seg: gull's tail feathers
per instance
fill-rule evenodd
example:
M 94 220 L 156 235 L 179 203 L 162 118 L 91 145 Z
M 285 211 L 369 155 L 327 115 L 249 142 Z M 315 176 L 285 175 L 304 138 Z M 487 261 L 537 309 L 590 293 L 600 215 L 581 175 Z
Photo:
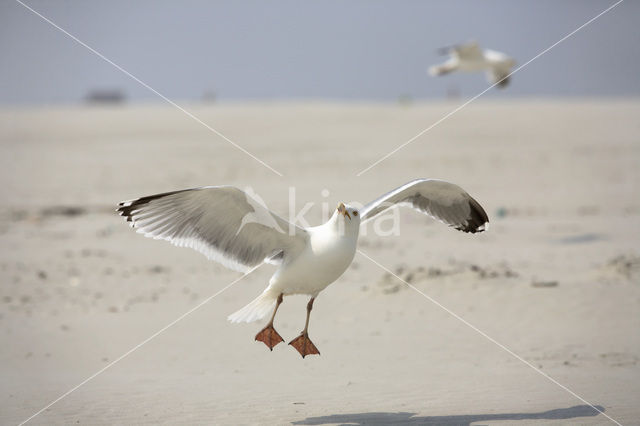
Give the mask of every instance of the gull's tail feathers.
M 247 323 L 259 320 L 271 313 L 277 300 L 277 295 L 272 294 L 272 292 L 267 289 L 259 296 L 251 302 L 236 312 L 228 316 L 228 320 L 233 323 L 247 322 Z

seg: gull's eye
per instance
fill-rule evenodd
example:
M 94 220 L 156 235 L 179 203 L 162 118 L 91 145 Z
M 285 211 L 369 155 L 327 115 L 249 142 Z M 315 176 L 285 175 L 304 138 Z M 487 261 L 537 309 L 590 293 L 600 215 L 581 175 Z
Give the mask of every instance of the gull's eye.
M 353 214 L 354 216 L 358 216 L 358 212 L 356 211 L 354 211 Z

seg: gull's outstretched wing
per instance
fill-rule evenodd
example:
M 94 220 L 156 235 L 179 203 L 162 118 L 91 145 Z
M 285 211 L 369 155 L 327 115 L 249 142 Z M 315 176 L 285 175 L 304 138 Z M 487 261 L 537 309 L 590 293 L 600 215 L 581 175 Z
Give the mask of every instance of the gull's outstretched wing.
M 486 230 L 489 222 L 488 217 L 484 210 L 476 200 L 458 186 L 448 182 L 434 179 L 419 179 L 410 182 L 400 187 L 395 189 L 366 205 L 360 210 L 362 222 L 370 219 L 388 208 L 398 204 L 408 205 L 446 224 L 464 232 L 476 233 Z
M 487 78 L 490 83 L 497 84 L 497 88 L 503 88 L 509 85 L 510 79 L 510 69 L 507 67 L 496 66 L 487 71 Z
M 465 44 L 455 45 L 438 49 L 439 54 L 447 54 L 451 57 L 444 63 L 432 66 L 428 70 L 429 74 L 433 76 L 438 76 L 450 73 L 459 69 L 462 62 L 477 62 L 479 63 L 483 61 L 483 54 L 482 50 L 476 42 L 470 42 Z
M 228 186 L 217 186 L 189 189 L 148 196 L 120 203 L 117 210 L 138 232 L 155 239 L 164 239 L 177 246 L 191 247 L 227 267 L 238 271 L 245 272 L 265 261 L 273 263 L 287 256 L 296 256 L 306 244 L 308 235 L 306 231 L 298 227 L 292 227 L 291 233 L 289 223 L 268 210 L 263 203 L 237 188 Z
M 487 78 L 490 83 L 497 83 L 498 88 L 504 88 L 509 84 L 511 71 L 512 67 L 516 66 L 516 61 L 507 54 L 493 50 L 487 49 L 484 51 L 486 61 L 491 65 L 487 70 Z
M 467 61 L 481 61 L 483 58 L 483 53 L 480 47 L 477 42 L 471 42 L 467 43 L 454 46 L 451 49 L 450 54 L 455 57 L 457 56 L 460 60 Z

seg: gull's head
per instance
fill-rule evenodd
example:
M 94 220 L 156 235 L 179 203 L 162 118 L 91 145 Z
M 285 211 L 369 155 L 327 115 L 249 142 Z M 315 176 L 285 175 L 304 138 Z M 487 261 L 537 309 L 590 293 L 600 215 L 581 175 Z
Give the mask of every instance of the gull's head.
M 349 205 L 345 205 L 344 203 L 340 203 L 337 208 L 338 217 L 342 217 L 346 223 L 360 225 L 360 213 L 357 208 L 353 207 Z

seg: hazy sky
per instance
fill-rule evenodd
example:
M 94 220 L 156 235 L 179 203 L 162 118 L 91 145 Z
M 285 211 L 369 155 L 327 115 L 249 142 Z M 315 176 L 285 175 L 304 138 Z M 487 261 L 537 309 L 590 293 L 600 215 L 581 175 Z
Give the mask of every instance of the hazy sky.
M 473 96 L 488 86 L 483 75 L 452 75 L 433 79 L 425 73 L 428 66 L 444 59 L 436 54 L 436 48 L 475 38 L 483 46 L 508 53 L 522 64 L 614 3 L 610 1 L 370 1 L 148 1 L 24 0 L 27 4 L 168 97 L 178 100 L 200 99 L 205 91 L 214 91 L 221 100 L 260 99 L 301 99 L 394 100 L 403 94 L 418 99 L 444 97 L 448 87 L 456 88 L 466 97 Z M 156 96 L 13 0 L 0 0 L 0 105 L 80 102 L 89 90 L 97 88 L 120 88 L 133 100 L 156 100 Z M 640 96 L 640 1 L 627 0 L 513 76 L 512 85 L 503 91 L 493 90 L 486 96 Z

